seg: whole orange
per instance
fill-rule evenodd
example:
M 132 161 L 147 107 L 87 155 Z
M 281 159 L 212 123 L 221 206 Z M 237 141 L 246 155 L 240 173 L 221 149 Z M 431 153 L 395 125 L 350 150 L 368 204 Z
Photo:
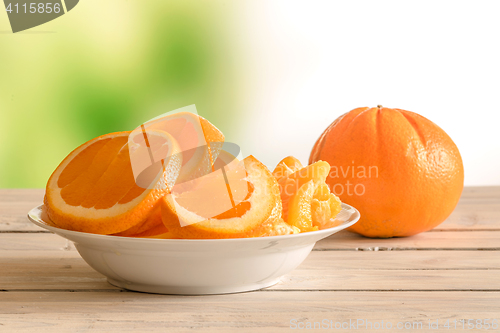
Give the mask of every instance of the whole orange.
M 439 127 L 431 121 L 418 114 L 408 111 L 378 106 L 374 108 L 365 107 L 355 109 L 337 118 L 323 133 L 314 145 L 309 162 L 321 160 L 327 161 L 332 167 L 326 181 L 332 190 L 342 201 L 357 208 L 361 214 L 361 219 L 349 229 L 364 236 L 382 238 L 408 236 L 432 229 L 444 221 L 453 211 L 463 190 L 464 172 L 462 160 L 458 148 L 449 136 Z

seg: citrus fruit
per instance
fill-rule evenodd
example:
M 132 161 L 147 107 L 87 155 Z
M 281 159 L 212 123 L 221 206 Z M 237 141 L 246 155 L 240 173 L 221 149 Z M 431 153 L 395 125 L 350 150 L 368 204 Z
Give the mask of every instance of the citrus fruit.
M 278 179 L 283 209 L 282 216 L 285 222 L 300 229 L 303 233 L 304 232 L 328 228 L 338 224 L 335 218 L 341 209 L 340 201 L 334 194 L 330 193 L 329 189 L 325 182 L 330 170 L 329 163 L 322 161 L 318 161 L 303 168 L 301 164 L 295 157 L 289 156 L 280 161 L 272 174 Z
M 285 177 L 299 170 L 303 167 L 300 161 L 296 158 L 292 156 L 288 156 L 281 160 L 276 167 L 273 172 L 273 176 L 279 181 L 284 177 Z
M 242 161 L 235 160 L 208 175 L 183 184 L 174 186 L 171 193 L 163 197 L 161 201 L 163 222 L 169 231 L 180 238 L 233 238 L 254 237 L 273 234 L 289 234 L 294 232 L 293 228 L 284 223 L 281 217 L 281 204 L 279 186 L 269 170 L 253 156 L 249 156 Z
M 141 125 L 132 132 L 140 132 L 144 130 L 160 130 L 169 133 L 177 142 L 181 151 L 183 165 L 177 180 L 178 183 L 186 181 L 203 176 L 213 171 L 212 166 L 218 155 L 224 142 L 224 135 L 212 124 L 207 119 L 190 112 L 178 112 L 155 118 Z
M 51 176 L 46 187 L 45 203 L 49 217 L 57 226 L 65 229 L 102 234 L 111 234 L 124 231 L 146 221 L 160 198 L 168 192 L 178 176 L 182 161 L 179 148 L 176 142 L 168 133 L 149 129 L 146 133 L 138 133 L 134 136 L 128 132 L 120 132 L 103 135 L 87 142 L 74 150 L 64 159 Z M 160 151 L 160 155 L 171 156 L 166 160 L 159 160 L 145 168 L 136 179 L 132 171 L 131 156 L 144 154 L 146 149 L 154 155 Z M 148 186 L 137 186 L 138 180 Z M 143 145 L 144 141 L 148 141 L 148 147 Z M 129 149 L 132 144 L 135 149 Z
M 161 208 L 158 202 L 155 206 L 151 211 L 147 218 L 141 223 L 139 223 L 128 229 L 118 233 L 112 235 L 120 236 L 141 237 L 145 235 L 148 236 L 164 233 L 168 231 L 164 226 L 161 219 Z
M 331 193 L 329 187 L 325 183 L 321 183 L 316 186 L 311 203 L 311 211 L 312 225 L 321 229 L 331 228 L 340 224 L 340 222 L 334 218 L 339 214 L 342 209 L 340 200 L 335 194 Z
M 451 213 L 458 202 L 463 188 L 464 174 L 462 161 L 458 148 L 449 136 L 439 127 L 431 121 L 413 112 L 379 106 L 375 108 L 366 107 L 355 109 L 337 118 L 323 133 L 314 145 L 310 157 L 310 163 L 320 160 L 327 161 L 332 166 L 326 182 L 332 191 L 340 197 L 343 202 L 352 205 L 361 212 L 361 220 L 349 229 L 367 237 L 383 237 L 408 236 L 432 229 L 446 219 Z
M 170 239 L 177 238 L 166 228 L 162 222 L 161 217 L 161 210 L 155 208 L 153 212 L 147 220 L 153 220 L 152 227 L 149 228 L 138 233 L 130 233 L 132 232 L 114 234 L 112 235 L 119 236 L 129 237 L 144 238 L 149 238 Z
M 315 184 L 324 183 L 328 174 L 330 168 L 327 162 L 320 161 L 318 162 L 299 169 L 298 164 L 295 172 L 287 173 L 289 174 L 278 179 L 278 185 L 279 183 L 283 210 L 283 217 L 285 221 L 287 221 L 288 209 L 290 199 L 298 192 L 301 187 L 309 181 L 314 181 Z M 274 170 L 273 174 L 277 174 L 286 162 L 281 161 Z
M 289 203 L 288 210 L 287 222 L 292 225 L 298 228 L 303 232 L 318 230 L 318 227 L 313 227 L 312 222 L 311 202 L 312 202 L 315 186 L 314 182 L 311 180 L 301 186 L 295 194 L 291 196 L 291 199 Z

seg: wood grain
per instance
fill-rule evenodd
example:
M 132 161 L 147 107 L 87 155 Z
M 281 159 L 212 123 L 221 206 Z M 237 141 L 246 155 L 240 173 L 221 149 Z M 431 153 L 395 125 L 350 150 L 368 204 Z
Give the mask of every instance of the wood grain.
M 464 250 L 495 251 L 500 249 L 500 232 L 494 231 L 473 231 L 453 232 L 449 231 L 435 232 L 429 232 L 405 238 L 375 239 L 366 238 L 350 232 L 344 231 L 338 233 L 318 242 L 313 250 L 318 251 L 394 251 L 417 250 Z M 71 243 L 60 237 L 51 233 L 38 233 L 34 234 L 24 233 L 0 233 L 0 250 L 10 250 L 19 251 L 36 250 L 41 251 L 59 249 L 66 249 L 73 246 Z
M 361 251 L 414 250 L 500 250 L 500 231 L 450 231 L 428 232 L 423 233 L 409 237 L 384 239 L 374 239 L 368 238 L 346 231 L 342 231 L 318 242 L 315 247 L 315 250 L 354 250 Z
M 43 229 L 32 224 L 26 217 L 29 210 L 42 203 L 45 190 L 43 189 L 0 189 L 0 231 L 43 231 Z
M 16 292 L 0 293 L 0 328 L 8 332 L 20 331 L 53 332 L 155 332 L 204 330 L 222 332 L 279 332 L 290 331 L 293 321 L 305 323 L 325 320 L 340 323 L 358 319 L 372 322 L 390 322 L 395 328 L 398 322 L 405 323 L 419 322 L 428 326 L 429 320 L 440 323 L 440 329 L 431 332 L 451 332 L 443 326 L 445 319 L 475 318 L 497 318 L 500 313 L 500 292 L 463 292 L 459 293 L 441 292 L 294 292 L 264 291 L 229 295 L 192 297 L 156 295 L 125 292 Z M 372 333 L 361 324 L 356 331 Z
M 379 252 L 371 251 L 313 251 L 297 269 L 320 270 L 328 269 L 333 271 L 346 270 L 474 270 L 496 270 L 500 269 L 499 253 L 495 251 L 441 251 L 437 253 L 433 251 L 383 251 Z M 3 267 L 14 269 L 16 265 L 23 266 L 41 266 L 48 265 L 54 268 L 77 264 L 86 265 L 78 253 L 72 248 L 68 250 L 49 250 L 39 251 L 35 250 L 19 251 L 0 251 L 0 261 Z
M 406 251 L 314 251 L 299 268 L 283 278 L 281 283 L 270 288 L 278 290 L 454 290 L 500 290 L 500 262 L 497 251 Z M 73 247 L 65 248 L 67 242 L 58 236 L 51 234 L 33 234 L 8 234 L 0 235 L 0 267 L 5 268 L 0 275 L 0 290 L 111 290 L 116 288 L 108 284 L 103 276 L 90 268 L 80 257 Z

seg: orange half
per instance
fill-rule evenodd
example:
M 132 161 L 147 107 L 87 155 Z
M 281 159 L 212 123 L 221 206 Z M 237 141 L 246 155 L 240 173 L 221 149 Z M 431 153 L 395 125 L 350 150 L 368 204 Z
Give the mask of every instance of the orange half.
M 179 173 L 182 161 L 179 148 L 175 140 L 167 133 L 160 131 L 147 131 L 151 152 L 164 149 L 171 158 L 154 163 L 140 175 L 143 182 L 150 181 L 147 187 L 139 187 L 132 171 L 131 160 L 131 154 L 129 150 L 129 132 L 121 132 L 104 135 L 91 140 L 72 151 L 61 163 L 51 176 L 47 184 L 45 197 L 44 201 L 50 218 L 57 226 L 66 229 L 99 234 L 112 234 L 122 232 L 146 221 L 151 214 L 159 199 L 168 193 Z M 131 138 L 133 142 L 139 142 L 144 139 L 141 134 Z

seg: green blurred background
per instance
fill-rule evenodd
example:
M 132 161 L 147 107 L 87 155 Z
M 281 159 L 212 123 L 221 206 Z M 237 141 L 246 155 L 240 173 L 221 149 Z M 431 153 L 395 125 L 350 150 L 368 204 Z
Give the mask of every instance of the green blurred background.
M 0 20 L 0 188 L 44 187 L 51 173 L 65 156 L 77 146 L 97 136 L 114 131 L 131 130 L 145 121 L 165 112 L 195 103 L 199 114 L 207 118 L 229 136 L 235 130 L 231 125 L 238 113 L 227 110 L 236 110 L 242 88 L 235 62 L 236 45 L 233 34 L 238 20 L 236 2 L 220 1 L 151 1 L 83 0 L 69 13 L 51 22 L 24 32 L 12 34 L 6 13 L 2 9 Z
M 500 28 L 496 15 L 499 7 L 499 1 L 486 0 L 479 5 L 458 4 L 449 0 L 437 3 L 428 1 L 418 6 L 395 0 L 319 1 L 257 0 L 134 0 L 82 0 L 72 11 L 53 21 L 24 32 L 12 34 L 6 11 L 0 9 L 0 188 L 44 187 L 49 176 L 65 156 L 77 146 L 99 135 L 115 131 L 129 130 L 158 115 L 187 105 L 196 104 L 198 112 L 224 132 L 226 140 L 240 145 L 243 157 L 252 154 L 271 169 L 285 156 L 292 155 L 307 163 L 311 149 L 319 136 L 334 119 L 355 107 L 381 105 L 414 111 L 430 119 L 444 129 L 459 147 L 466 168 L 465 185 L 500 185 L 500 145 L 497 122 L 484 120 L 495 119 L 500 70 L 500 49 L 492 42 Z M 448 15 L 452 6 L 455 15 Z

